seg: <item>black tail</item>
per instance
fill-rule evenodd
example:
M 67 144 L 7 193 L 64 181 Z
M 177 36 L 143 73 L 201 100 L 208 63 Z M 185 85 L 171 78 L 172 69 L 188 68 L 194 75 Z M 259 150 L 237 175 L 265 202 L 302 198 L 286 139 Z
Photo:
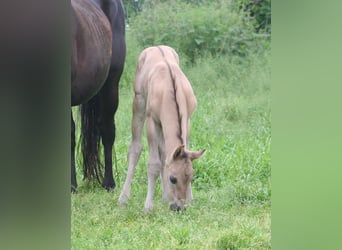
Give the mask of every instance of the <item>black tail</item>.
M 85 104 L 81 105 L 81 138 L 82 144 L 83 166 L 83 173 L 84 179 L 88 179 L 90 181 L 95 178 L 101 183 L 103 179 L 102 169 L 103 167 L 101 163 L 99 154 L 100 144 L 100 131 L 99 102 L 97 94 L 89 101 Z

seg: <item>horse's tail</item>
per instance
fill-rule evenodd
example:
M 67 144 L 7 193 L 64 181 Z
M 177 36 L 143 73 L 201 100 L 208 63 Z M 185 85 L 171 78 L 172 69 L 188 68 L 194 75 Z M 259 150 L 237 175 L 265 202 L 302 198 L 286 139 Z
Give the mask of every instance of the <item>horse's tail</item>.
M 89 181 L 95 178 L 101 183 L 103 178 L 102 171 L 102 165 L 100 159 L 99 153 L 100 149 L 100 133 L 99 102 L 99 98 L 96 94 L 91 100 L 86 103 L 81 105 L 81 140 L 83 160 L 83 173 L 84 179 L 88 179 Z

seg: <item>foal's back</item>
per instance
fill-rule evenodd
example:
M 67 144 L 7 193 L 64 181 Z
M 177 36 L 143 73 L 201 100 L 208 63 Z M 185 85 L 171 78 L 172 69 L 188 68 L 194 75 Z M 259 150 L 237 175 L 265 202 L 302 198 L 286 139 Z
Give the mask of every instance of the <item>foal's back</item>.
M 149 47 L 142 52 L 138 60 L 137 71 L 134 87 L 136 93 L 143 95 L 146 99 L 146 109 L 147 115 L 153 115 L 158 120 L 162 119 L 163 114 L 169 114 L 171 105 L 178 101 L 182 103 L 180 111 L 184 117 L 189 117 L 196 107 L 197 102 L 190 83 L 182 71 L 179 66 L 179 59 L 178 55 L 173 48 L 163 45 L 159 46 Z M 174 100 L 176 98 L 179 100 Z

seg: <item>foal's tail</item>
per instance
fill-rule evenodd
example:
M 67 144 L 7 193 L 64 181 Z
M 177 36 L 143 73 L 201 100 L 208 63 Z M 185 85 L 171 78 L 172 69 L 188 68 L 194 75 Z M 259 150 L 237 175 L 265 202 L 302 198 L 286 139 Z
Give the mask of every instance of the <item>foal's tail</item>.
M 100 135 L 99 102 L 99 98 L 97 94 L 89 101 L 81 106 L 81 134 L 83 162 L 83 173 L 84 179 L 88 179 L 89 181 L 95 178 L 101 183 L 103 178 L 102 171 L 102 165 L 100 159 L 99 153 L 100 145 Z

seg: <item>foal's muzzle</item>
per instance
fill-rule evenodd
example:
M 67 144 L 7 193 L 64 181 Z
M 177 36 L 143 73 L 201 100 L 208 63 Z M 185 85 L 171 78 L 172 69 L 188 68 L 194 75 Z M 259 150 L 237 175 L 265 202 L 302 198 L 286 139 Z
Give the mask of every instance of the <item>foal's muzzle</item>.
M 177 211 L 186 210 L 185 205 L 184 207 L 184 202 L 182 201 L 176 200 L 178 201 L 176 201 L 172 203 L 170 203 L 170 209 L 174 211 Z

